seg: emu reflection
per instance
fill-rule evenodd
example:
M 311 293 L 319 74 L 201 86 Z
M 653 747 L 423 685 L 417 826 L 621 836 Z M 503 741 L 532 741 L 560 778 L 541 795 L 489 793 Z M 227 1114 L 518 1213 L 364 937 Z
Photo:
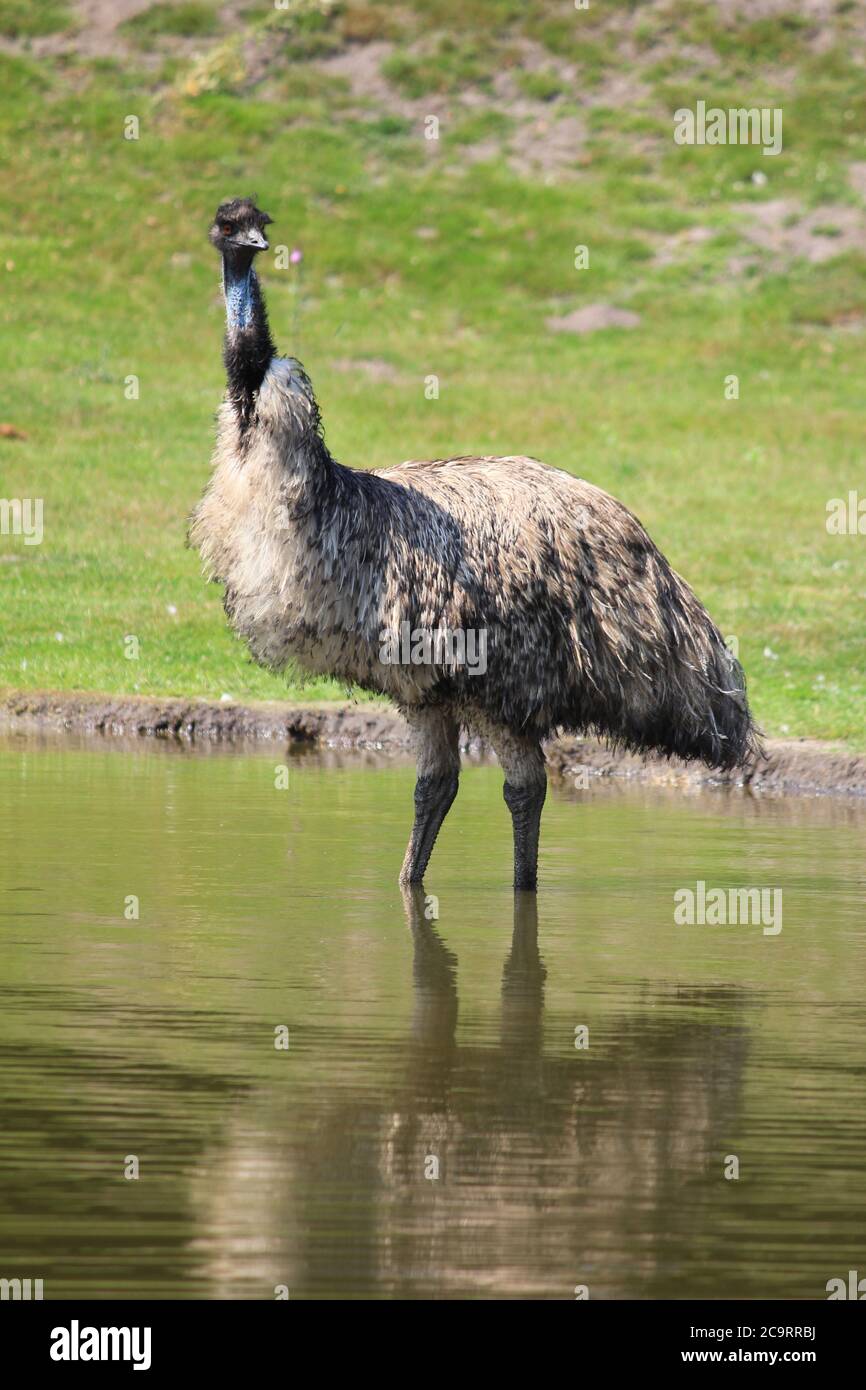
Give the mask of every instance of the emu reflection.
M 375 1075 L 336 1076 L 332 1092 L 315 1100 L 259 1091 L 245 1098 L 205 1178 L 208 1228 L 235 1232 L 213 1255 L 210 1271 L 225 1294 L 244 1286 L 286 1283 L 297 1296 L 376 1291 L 409 1296 L 510 1294 L 570 1297 L 573 1284 L 588 1281 L 597 1296 L 641 1296 L 689 1251 L 695 1209 L 681 1201 L 685 1187 L 709 1204 L 723 1186 L 720 1156 L 729 1151 L 737 1121 L 747 1042 L 748 995 L 732 988 L 656 990 L 636 987 L 627 1012 L 613 1014 L 590 1001 L 563 1012 L 563 981 L 557 981 L 558 1011 L 545 1024 L 546 969 L 539 952 L 536 895 L 515 893 L 511 944 L 502 969 L 497 1041 L 477 1017 L 459 1018 L 457 958 L 425 915 L 425 895 L 410 888 L 403 899 L 412 943 L 413 1010 L 404 1039 L 376 1052 Z M 575 1051 L 573 1026 L 590 1022 L 590 1048 Z

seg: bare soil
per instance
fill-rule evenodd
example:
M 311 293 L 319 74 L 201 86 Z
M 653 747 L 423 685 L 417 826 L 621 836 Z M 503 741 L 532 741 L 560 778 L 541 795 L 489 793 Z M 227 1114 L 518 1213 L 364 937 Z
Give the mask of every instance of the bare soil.
M 596 303 L 585 306 L 565 316 L 553 316 L 546 319 L 546 325 L 552 332 L 586 334 L 609 328 L 627 329 L 637 327 L 641 320 L 637 313 L 601 303 Z
M 782 198 L 759 203 L 732 204 L 732 210 L 741 215 L 740 233 L 761 250 L 773 254 L 778 268 L 800 258 L 814 264 L 824 262 L 851 250 L 860 250 L 866 240 L 866 213 L 853 206 L 828 204 L 806 211 L 796 199 Z

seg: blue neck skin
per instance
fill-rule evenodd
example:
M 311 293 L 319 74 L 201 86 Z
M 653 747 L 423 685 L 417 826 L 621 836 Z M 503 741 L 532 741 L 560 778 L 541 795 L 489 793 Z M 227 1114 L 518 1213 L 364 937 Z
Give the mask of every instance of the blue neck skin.
M 223 261 L 223 285 L 226 305 L 227 325 L 230 330 L 243 330 L 251 325 L 253 313 L 253 301 L 252 292 L 253 276 L 252 263 L 245 268 L 234 266 L 227 260 Z

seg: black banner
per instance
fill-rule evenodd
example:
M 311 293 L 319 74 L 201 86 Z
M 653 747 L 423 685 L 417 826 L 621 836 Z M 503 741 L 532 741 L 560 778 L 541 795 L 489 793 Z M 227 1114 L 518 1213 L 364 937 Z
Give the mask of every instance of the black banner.
M 354 1360 L 360 1353 L 380 1311 L 372 1303 L 309 1302 L 301 1300 L 278 1302 L 2 1302 L 0 1316 L 6 1356 L 25 1373 L 51 1374 L 52 1379 L 93 1378 L 103 1373 L 157 1377 L 186 1372 L 217 1376 L 261 1374 L 265 1367 L 293 1372 L 299 1351 L 319 1368 L 331 1363 L 339 1346 Z M 849 1365 L 859 1349 L 864 1327 L 858 1310 L 833 1302 L 578 1302 L 567 1311 L 545 1308 L 521 1315 L 512 1307 L 507 1332 L 513 1335 L 515 1315 L 535 1328 L 542 1317 L 545 1335 L 564 1336 L 569 1357 L 590 1357 L 609 1370 L 637 1369 L 648 1374 L 681 1368 L 802 1365 L 826 1374 Z M 450 1323 L 461 1336 L 461 1362 L 470 1345 L 488 1362 L 497 1360 L 497 1344 L 489 1337 L 499 1321 L 492 1307 L 482 1312 L 478 1301 L 470 1300 L 454 1310 L 402 1304 L 400 1322 L 387 1322 L 398 1341 L 405 1335 L 410 1306 L 440 1335 Z M 333 1337 L 337 1329 L 350 1336 L 355 1327 L 363 1338 L 355 1348 Z M 480 1317 L 487 1334 L 476 1343 Z M 465 1320 L 470 1307 L 476 1312 L 471 1325 Z

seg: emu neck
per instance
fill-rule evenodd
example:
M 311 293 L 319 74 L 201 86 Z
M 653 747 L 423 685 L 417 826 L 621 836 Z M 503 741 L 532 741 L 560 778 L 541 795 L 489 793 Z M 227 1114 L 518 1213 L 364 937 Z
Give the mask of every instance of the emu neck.
M 226 308 L 227 328 L 228 333 L 249 328 L 252 321 L 253 311 L 253 284 L 254 274 L 251 263 L 244 268 L 224 259 L 223 266 L 223 284 Z
M 269 329 L 266 310 L 250 256 L 224 256 L 223 261 L 223 285 L 226 308 L 226 332 L 224 352 L 229 397 L 235 407 L 242 430 L 248 429 L 253 418 L 256 396 L 275 354 L 275 348 Z

